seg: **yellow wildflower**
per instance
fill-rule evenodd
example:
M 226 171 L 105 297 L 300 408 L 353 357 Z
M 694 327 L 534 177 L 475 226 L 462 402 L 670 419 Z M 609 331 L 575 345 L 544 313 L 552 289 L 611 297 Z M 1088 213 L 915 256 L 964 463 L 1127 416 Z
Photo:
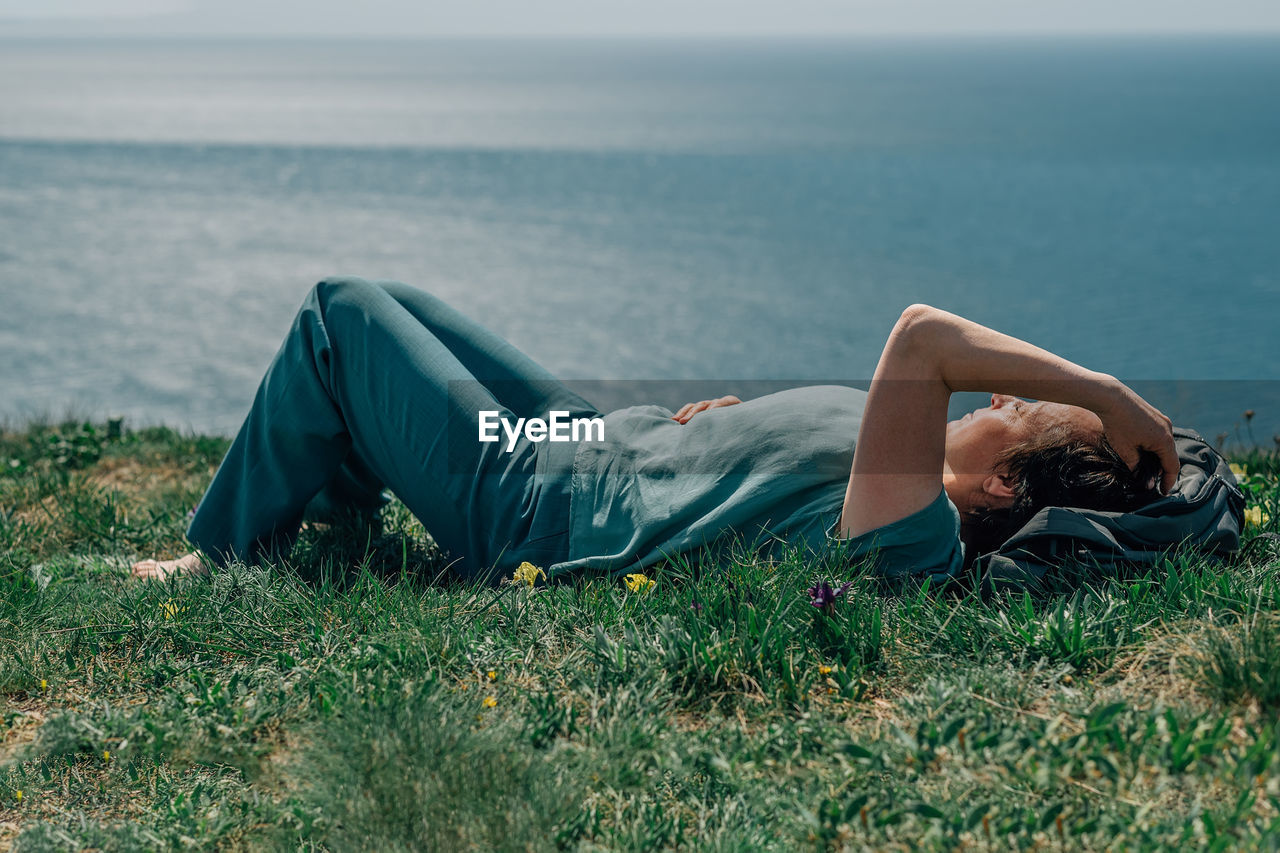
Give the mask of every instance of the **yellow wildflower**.
M 1233 462 L 1229 464 L 1230 469 L 1235 477 L 1239 480 L 1244 480 L 1247 476 L 1247 468 L 1237 463 Z
M 104 750 L 102 754 L 105 762 L 110 762 L 111 758 L 109 751 Z
M 20 804 L 23 798 L 23 790 L 16 790 L 15 794 L 17 802 Z
M 1245 514 L 1245 518 L 1246 524 L 1258 527 L 1262 527 L 1270 522 L 1271 518 L 1269 514 L 1263 512 L 1261 506 L 1246 507 Z
M 41 679 L 40 684 L 40 688 L 41 692 L 46 692 L 48 688 L 48 683 L 46 679 Z
M 170 600 L 161 604 L 161 610 L 166 621 L 171 620 L 181 613 L 186 611 L 186 607 L 179 607 Z
M 830 675 L 833 670 L 831 666 L 825 665 L 820 665 L 818 668 L 819 673 L 822 675 Z
M 491 696 L 484 697 L 483 704 L 485 708 L 492 708 L 496 707 L 498 703 L 495 697 Z
M 539 578 L 546 579 L 546 575 L 543 569 L 536 566 L 531 563 L 526 561 L 521 563 L 514 572 L 512 579 L 514 583 L 522 583 L 529 587 L 533 587 Z
M 489 670 L 487 673 L 487 677 L 489 681 L 496 681 L 497 677 L 497 673 L 496 670 Z
M 656 581 L 648 577 L 642 573 L 633 573 L 625 576 L 625 582 L 629 591 L 634 592 L 650 592 L 656 585 Z

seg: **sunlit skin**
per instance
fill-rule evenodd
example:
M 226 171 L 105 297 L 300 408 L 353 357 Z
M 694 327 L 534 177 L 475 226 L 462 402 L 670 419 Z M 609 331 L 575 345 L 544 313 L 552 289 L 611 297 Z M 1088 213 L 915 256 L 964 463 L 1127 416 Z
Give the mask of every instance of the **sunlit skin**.
M 1103 429 L 1102 421 L 1095 413 L 1081 407 L 1049 402 L 1030 402 L 1014 396 L 993 393 L 990 404 L 947 424 L 946 433 L 943 485 L 952 501 L 962 514 L 977 508 L 996 508 L 1011 505 L 1013 493 L 1003 472 L 994 469 L 994 458 L 1003 450 L 1031 437 L 1048 425 L 1061 424 L 1095 440 L 1101 436 Z
M 143 560 L 132 565 L 132 576 L 152 580 L 163 580 L 171 576 L 191 576 L 208 574 L 208 569 L 201 561 L 197 553 L 193 552 L 177 559 L 164 561 L 152 559 Z

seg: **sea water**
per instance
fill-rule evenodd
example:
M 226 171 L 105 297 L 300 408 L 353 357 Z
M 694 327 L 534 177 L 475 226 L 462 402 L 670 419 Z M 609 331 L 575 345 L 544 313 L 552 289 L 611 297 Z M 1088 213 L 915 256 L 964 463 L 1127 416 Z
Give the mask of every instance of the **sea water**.
M 937 305 L 1126 380 L 1153 380 L 1152 401 L 1200 432 L 1268 443 L 1280 427 L 1280 39 L 967 39 L 400 40 L 3 40 L 0 55 L 0 420 L 70 412 L 232 434 L 308 287 L 335 273 L 405 281 L 433 292 L 507 337 L 557 374 L 583 380 L 699 380 L 717 395 L 754 387 L 749 380 L 866 382 L 897 315 L 913 301 Z

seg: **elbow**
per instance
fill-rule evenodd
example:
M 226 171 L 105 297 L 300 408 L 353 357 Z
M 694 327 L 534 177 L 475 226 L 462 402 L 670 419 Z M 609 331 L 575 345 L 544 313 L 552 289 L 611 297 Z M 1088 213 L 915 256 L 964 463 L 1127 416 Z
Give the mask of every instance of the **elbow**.
M 906 378 L 940 378 L 940 363 L 939 340 L 945 337 L 945 324 L 950 315 L 940 309 L 924 304 L 912 304 L 903 311 L 891 334 L 882 358 L 885 372 L 877 371 L 878 375 Z
M 915 303 L 906 307 L 901 314 L 898 321 L 899 326 L 909 326 L 918 325 L 927 320 L 937 317 L 940 312 L 936 307 L 921 303 Z
M 935 324 L 942 312 L 938 309 L 923 303 L 915 303 L 904 309 L 893 329 L 893 337 L 904 342 L 916 340 L 927 335 L 929 327 Z

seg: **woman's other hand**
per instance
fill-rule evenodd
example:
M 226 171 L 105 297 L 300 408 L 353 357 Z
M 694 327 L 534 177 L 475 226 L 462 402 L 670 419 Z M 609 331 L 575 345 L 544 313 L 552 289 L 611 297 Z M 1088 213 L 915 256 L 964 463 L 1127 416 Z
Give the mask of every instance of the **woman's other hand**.
M 713 400 L 706 400 L 695 403 L 687 403 L 674 414 L 673 419 L 682 424 L 686 423 L 696 414 L 706 410 L 738 404 L 742 402 L 738 397 L 731 395 L 727 395 Z
M 1142 450 L 1157 456 L 1162 473 L 1160 485 L 1162 494 L 1169 494 L 1175 486 L 1180 469 L 1180 463 L 1172 431 L 1172 423 L 1170 419 L 1129 388 L 1112 377 L 1108 377 L 1114 384 L 1114 403 L 1094 410 L 1102 422 L 1105 437 L 1131 471 L 1138 467 Z

